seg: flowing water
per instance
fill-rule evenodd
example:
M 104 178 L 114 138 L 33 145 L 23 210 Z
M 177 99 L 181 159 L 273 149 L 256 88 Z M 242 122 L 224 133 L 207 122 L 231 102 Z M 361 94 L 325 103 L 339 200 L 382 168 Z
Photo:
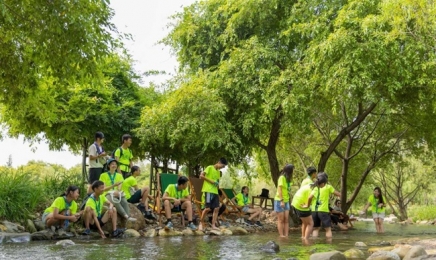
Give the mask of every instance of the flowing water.
M 355 242 L 360 241 L 369 244 L 375 244 L 382 241 L 390 241 L 405 238 L 418 237 L 422 239 L 434 238 L 436 234 L 436 227 L 425 225 L 411 225 L 405 226 L 397 224 L 385 224 L 386 233 L 382 235 L 376 235 L 373 222 L 358 222 L 354 225 L 357 229 L 345 232 L 333 231 L 333 239 L 329 242 L 323 237 L 326 233 L 320 232 L 320 238 L 310 240 L 310 245 L 304 245 L 299 237 L 301 233 L 295 231 L 290 233 L 290 237 L 286 239 L 279 239 L 276 233 L 262 233 L 243 236 L 228 236 L 222 237 L 212 236 L 190 237 L 168 237 L 117 239 L 87 239 L 82 237 L 73 239 L 76 245 L 65 247 L 55 245 L 55 241 L 13 243 L 9 242 L 0 244 L 0 259 L 114 259 L 251 259 L 262 259 L 285 258 L 308 259 L 311 253 L 335 250 L 344 251 L 354 247 Z M 259 249 L 270 240 L 275 241 L 280 247 L 280 252 L 276 254 L 263 252 Z

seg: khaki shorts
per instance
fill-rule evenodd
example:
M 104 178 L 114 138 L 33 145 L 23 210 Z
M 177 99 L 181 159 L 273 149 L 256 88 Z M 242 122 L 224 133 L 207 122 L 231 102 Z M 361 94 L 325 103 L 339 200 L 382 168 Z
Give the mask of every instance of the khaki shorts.
M 385 213 L 372 213 L 373 220 L 374 219 L 379 218 L 380 219 L 384 219 L 385 217 Z

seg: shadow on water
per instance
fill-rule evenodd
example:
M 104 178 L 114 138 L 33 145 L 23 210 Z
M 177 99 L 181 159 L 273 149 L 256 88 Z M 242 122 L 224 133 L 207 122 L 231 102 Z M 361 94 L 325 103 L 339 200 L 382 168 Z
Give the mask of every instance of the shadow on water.
M 300 238 L 300 232 L 290 232 L 290 237 L 286 239 L 279 239 L 276 233 L 256 234 L 244 236 L 235 236 L 217 237 L 213 236 L 195 237 L 165 237 L 130 239 L 108 239 L 104 240 L 79 238 L 74 240 L 77 245 L 66 247 L 56 246 L 54 241 L 18 243 L 6 243 L 0 244 L 0 259 L 260 259 L 287 258 L 294 257 L 298 259 L 308 259 L 311 253 L 335 250 L 344 251 L 354 247 L 355 242 L 359 241 L 369 244 L 376 244 L 382 241 L 390 241 L 405 238 L 418 237 L 422 239 L 434 237 L 436 233 L 436 227 L 430 226 L 411 225 L 407 226 L 385 224 L 386 233 L 382 235 L 375 234 L 375 228 L 373 222 L 357 222 L 355 230 L 344 232 L 334 232 L 332 241 L 325 240 L 323 231 L 320 233 L 321 237 L 316 239 L 311 239 L 308 244 L 304 244 Z M 280 252 L 276 254 L 261 252 L 260 247 L 270 240 L 275 241 L 280 247 Z

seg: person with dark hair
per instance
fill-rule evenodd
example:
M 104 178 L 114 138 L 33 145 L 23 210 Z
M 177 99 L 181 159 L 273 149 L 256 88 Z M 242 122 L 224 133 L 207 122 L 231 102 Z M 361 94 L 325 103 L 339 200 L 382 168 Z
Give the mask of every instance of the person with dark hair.
M 214 165 L 208 166 L 200 175 L 200 179 L 204 180 L 202 191 L 205 195 L 205 208 L 202 212 L 201 219 L 202 220 L 206 217 L 209 211 L 213 211 L 213 216 L 211 226 L 212 229 L 219 230 L 219 229 L 216 225 L 217 220 L 218 216 L 220 202 L 218 192 L 219 186 L 220 172 L 219 170 L 223 168 L 227 165 L 227 160 L 224 158 L 220 158 L 218 162 Z M 202 230 L 201 220 L 200 222 L 199 230 Z
M 254 208 L 250 205 L 249 204 L 249 196 L 248 198 L 249 189 L 247 186 L 243 186 L 241 190 L 241 193 L 237 194 L 232 200 L 233 204 L 237 206 L 243 213 L 247 213 L 251 216 L 247 219 L 249 220 L 244 219 L 246 224 L 250 226 L 253 225 L 259 226 L 259 227 L 263 226 L 260 222 L 260 217 L 262 212 L 262 208 Z M 257 221 L 255 222 L 251 221 L 257 217 Z
M 281 175 L 278 180 L 277 186 L 277 190 L 276 195 L 274 199 L 274 209 L 277 213 L 277 226 L 280 237 L 288 237 L 289 229 L 289 221 L 290 199 L 290 194 L 291 190 L 294 166 L 292 164 L 288 164 L 281 170 Z
M 82 234 L 85 235 L 89 235 L 91 230 L 97 230 L 102 238 L 106 238 L 102 228 L 109 220 L 112 220 L 112 226 L 113 230 L 112 235 L 114 237 L 118 237 L 124 233 L 125 229 L 117 229 L 117 212 L 112 203 L 106 199 L 103 195 L 105 190 L 105 186 L 104 182 L 100 181 L 95 181 L 92 185 L 93 192 L 90 196 L 86 203 L 85 209 L 83 215 L 85 228 L 86 228 Z M 105 203 L 109 205 L 109 209 L 103 214 L 103 206 Z
M 117 172 L 118 163 L 115 159 L 111 158 L 108 162 L 109 171 L 104 173 L 100 175 L 100 181 L 104 182 L 105 188 L 103 195 L 108 200 L 116 207 L 118 214 L 124 218 L 128 221 L 136 221 L 136 219 L 130 216 L 130 209 L 125 195 L 122 191 L 122 184 L 124 180 L 121 174 Z
M 383 197 L 381 189 L 377 186 L 374 190 L 373 195 L 369 195 L 368 202 L 365 207 L 363 211 L 366 212 L 369 206 L 370 207 L 371 205 L 373 219 L 375 223 L 377 233 L 384 233 L 383 220 L 384 222 L 385 212 L 385 201 Z
M 294 194 L 291 204 L 296 215 L 301 219 L 302 223 L 302 239 L 309 239 L 312 232 L 313 226 L 313 220 L 310 208 L 308 207 L 303 207 L 307 202 L 312 190 L 311 184 L 302 185 L 298 191 Z
M 76 186 L 69 186 L 64 194 L 54 200 L 50 207 L 45 210 L 42 216 L 42 221 L 44 225 L 48 228 L 52 226 L 59 228 L 63 228 L 64 232 L 68 227 L 70 221 L 75 222 L 81 217 L 81 213 L 76 211 L 78 207 L 76 201 L 80 194 L 80 189 Z
M 132 158 L 133 160 L 133 154 L 130 148 L 129 147 L 131 146 L 132 142 L 132 137 L 128 134 L 124 134 L 122 137 L 122 143 L 121 147 L 117 148 L 114 153 L 114 158 L 116 159 L 119 164 L 118 172 L 121 173 L 124 179 L 128 177 L 130 170 L 133 165 Z
M 92 193 L 91 185 L 94 181 L 99 180 L 100 176 L 103 172 L 103 167 L 108 157 L 102 145 L 102 144 L 104 140 L 104 134 L 101 132 L 96 132 L 95 135 L 95 139 L 94 143 L 90 145 L 88 149 L 89 159 L 89 165 L 88 194 Z
M 328 182 L 328 177 L 323 171 L 317 174 L 317 179 L 313 185 L 314 187 L 308 199 L 307 206 L 311 205 L 312 215 L 314 224 L 313 235 L 316 238 L 319 234 L 319 230 L 321 226 L 321 222 L 326 232 L 326 238 L 332 238 L 331 225 L 331 220 L 329 207 L 329 203 L 330 195 L 333 194 L 340 197 L 340 193 L 333 188 Z
M 306 185 L 311 184 L 314 182 L 315 182 L 317 175 L 317 171 L 315 167 L 308 167 L 307 170 L 307 174 L 308 176 L 302 181 L 301 186 L 301 187 Z
M 348 229 L 347 224 L 349 223 L 351 228 L 352 227 L 353 227 L 351 220 L 350 222 L 350 217 L 342 212 L 341 206 L 341 202 L 340 200 L 336 200 L 334 205 L 331 209 L 331 214 L 337 216 L 339 220 L 339 222 L 338 226 L 343 230 Z M 345 225 L 340 225 L 340 224 L 344 224 Z
M 192 206 L 191 197 L 187 188 L 188 186 L 188 178 L 184 176 L 180 176 L 176 184 L 170 184 L 166 189 L 162 198 L 164 202 L 165 213 L 167 220 L 166 224 L 165 229 L 172 229 L 173 225 L 171 219 L 171 211 L 178 212 L 185 210 L 188 218 L 188 226 L 192 231 L 197 229 L 193 222 L 193 211 Z
M 149 195 L 149 187 L 145 186 L 141 188 L 138 187 L 136 178 L 140 175 L 141 169 L 137 166 L 133 166 L 131 169 L 131 175 L 124 180 L 122 184 L 122 190 L 124 194 L 126 199 L 128 203 L 134 204 L 139 203 L 137 207 L 144 215 L 148 219 L 155 219 L 150 210 L 148 204 L 149 199 L 151 198 Z

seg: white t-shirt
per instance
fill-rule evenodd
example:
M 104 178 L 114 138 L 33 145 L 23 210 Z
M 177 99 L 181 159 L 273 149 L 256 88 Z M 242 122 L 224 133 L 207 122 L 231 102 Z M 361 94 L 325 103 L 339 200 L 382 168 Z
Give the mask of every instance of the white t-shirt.
M 102 157 L 95 160 L 93 160 L 89 159 L 89 168 L 103 168 L 103 164 L 106 162 L 106 158 L 104 157 Z M 97 156 L 97 148 L 95 144 L 93 142 L 88 149 L 88 155 Z

